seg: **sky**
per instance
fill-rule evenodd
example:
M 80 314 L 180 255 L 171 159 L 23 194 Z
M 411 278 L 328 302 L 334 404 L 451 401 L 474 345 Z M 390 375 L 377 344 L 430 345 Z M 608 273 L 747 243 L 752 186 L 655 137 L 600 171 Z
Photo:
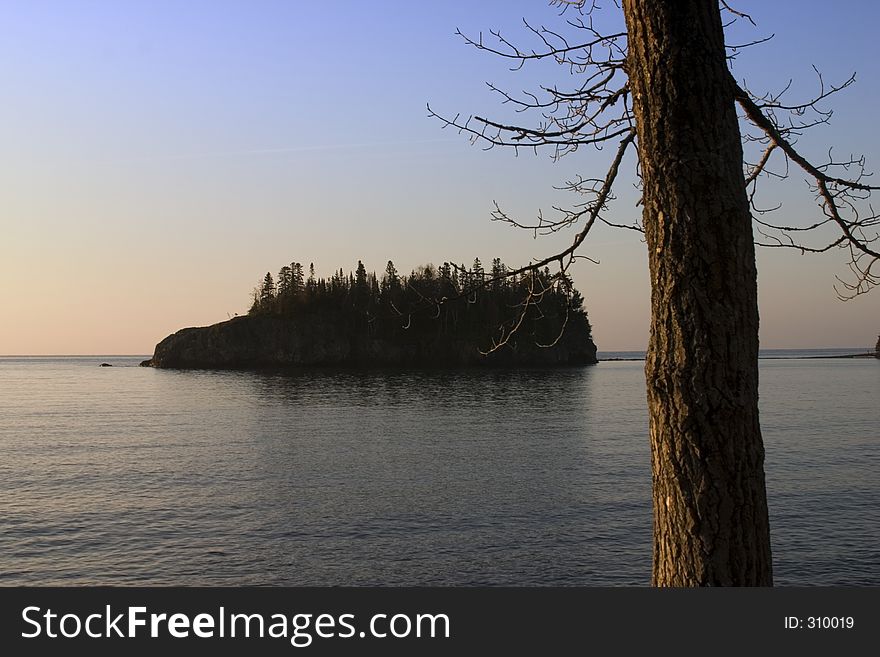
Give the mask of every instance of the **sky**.
M 428 116 L 426 103 L 440 113 L 515 118 L 486 87 L 487 80 L 514 92 L 567 78 L 558 69 L 528 65 L 522 71 L 464 44 L 455 29 L 474 35 L 496 28 L 513 38 L 523 36 L 522 19 L 550 27 L 559 24 L 558 11 L 542 0 L 484 0 L 473 2 L 206 0 L 4 0 L 0 5 L 0 310 L 0 354 L 150 354 L 158 341 L 180 328 L 210 324 L 247 311 L 252 289 L 267 271 L 276 272 L 291 261 L 314 262 L 319 275 L 355 268 L 358 260 L 379 273 L 390 258 L 405 273 L 424 263 L 489 261 L 496 256 L 513 266 L 554 253 L 570 241 L 572 233 L 543 238 L 489 220 L 494 201 L 522 221 L 578 200 L 554 188 L 575 175 L 604 175 L 611 152 L 580 151 L 561 160 L 504 150 L 485 151 Z M 759 25 L 729 37 L 776 35 L 769 43 L 743 52 L 733 63 L 734 74 L 756 91 L 776 90 L 792 80 L 792 98 L 808 98 L 817 88 L 814 64 L 831 83 L 857 73 L 857 84 L 835 98 L 833 122 L 801 140 L 807 152 L 865 153 L 870 167 L 880 168 L 880 144 L 875 119 L 880 93 L 879 5 L 864 0 L 743 2 L 734 7 L 750 13 Z M 845 303 L 838 300 L 832 285 L 847 272 L 843 252 L 815 256 L 772 250 L 758 253 L 762 348 L 872 347 L 880 330 L 880 290 Z M 578 261 L 571 273 L 582 292 L 600 351 L 643 349 L 648 341 L 650 296 L 645 246 L 632 231 L 601 229 L 592 233 L 582 252 L 600 263 Z M 809 222 L 820 214 L 802 179 L 796 177 L 766 197 L 784 203 L 775 216 L 780 223 Z M 631 161 L 608 217 L 627 224 L 640 216 Z M 610 0 L 600 19 L 613 26 L 622 19 Z

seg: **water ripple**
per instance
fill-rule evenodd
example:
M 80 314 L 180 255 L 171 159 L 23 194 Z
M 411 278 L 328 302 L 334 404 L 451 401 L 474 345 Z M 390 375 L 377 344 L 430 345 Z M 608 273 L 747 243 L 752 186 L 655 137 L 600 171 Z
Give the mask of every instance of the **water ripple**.
M 643 585 L 649 582 L 651 557 L 650 460 L 641 363 L 603 363 L 594 368 L 547 371 L 343 372 L 316 370 L 287 375 L 240 372 L 176 372 L 130 367 L 137 359 L 115 359 L 111 369 L 83 359 L 0 359 L 0 491 L 0 584 L 380 585 Z M 880 460 L 880 439 L 872 390 L 877 390 L 879 364 L 853 361 L 762 361 L 762 410 L 776 582 L 784 585 L 880 585 L 880 496 L 876 474 Z

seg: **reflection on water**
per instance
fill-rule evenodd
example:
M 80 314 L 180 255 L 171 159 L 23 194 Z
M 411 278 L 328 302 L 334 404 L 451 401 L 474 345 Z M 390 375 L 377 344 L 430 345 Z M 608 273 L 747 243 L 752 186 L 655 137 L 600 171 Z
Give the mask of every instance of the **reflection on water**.
M 361 371 L 306 370 L 294 373 L 178 372 L 130 367 L 137 359 L 113 359 L 114 368 L 97 368 L 98 359 L 0 359 L 0 478 L 4 488 L 0 525 L 0 584 L 214 584 L 362 585 L 373 584 L 643 585 L 650 581 L 650 474 L 642 364 L 624 362 L 561 370 Z M 830 400 L 824 389 L 839 382 L 855 390 L 876 390 L 879 368 L 874 362 L 781 361 L 762 364 L 762 396 L 777 580 L 781 583 L 878 583 L 878 438 L 874 408 L 853 412 L 853 397 Z

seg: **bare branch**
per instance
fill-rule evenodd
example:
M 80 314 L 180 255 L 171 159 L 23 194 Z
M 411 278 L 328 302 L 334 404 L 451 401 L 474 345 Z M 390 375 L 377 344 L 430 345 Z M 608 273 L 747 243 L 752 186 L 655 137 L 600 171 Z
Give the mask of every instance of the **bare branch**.
M 840 281 L 845 291 L 835 288 L 841 298 L 850 298 L 864 293 L 877 283 L 877 276 L 873 272 L 880 255 L 880 251 L 872 246 L 880 237 L 877 228 L 880 224 L 880 217 L 870 206 L 867 214 L 860 213 L 856 203 L 868 200 L 872 192 L 880 188 L 862 182 L 866 176 L 864 158 L 851 157 L 836 161 L 829 150 L 827 162 L 816 165 L 797 150 L 790 136 L 798 134 L 804 129 L 827 121 L 831 114 L 815 108 L 816 103 L 851 85 L 855 79 L 854 75 L 842 84 L 826 88 L 818 71 L 821 91 L 813 101 L 794 105 L 785 105 L 777 101 L 790 85 L 774 97 L 758 102 L 731 78 L 736 100 L 750 122 L 761 130 L 768 144 L 760 161 L 752 168 L 746 180 L 747 185 L 753 184 L 761 173 L 766 171 L 766 165 L 774 149 L 779 148 L 787 158 L 813 179 L 811 186 L 820 203 L 825 219 L 803 227 L 775 225 L 755 220 L 761 226 L 777 231 L 784 239 L 778 235 L 771 236 L 759 228 L 762 235 L 771 238 L 771 242 L 757 242 L 759 246 L 794 248 L 802 252 L 821 253 L 836 247 L 849 248 L 850 258 L 849 266 L 856 282 L 851 284 Z M 842 235 L 823 246 L 817 247 L 795 242 L 790 233 L 806 233 L 830 224 L 836 225 Z M 814 110 L 821 115 L 817 122 L 781 125 L 775 120 L 774 110 L 783 110 L 799 115 L 809 110 Z M 832 175 L 835 170 L 849 172 L 852 168 L 856 175 L 850 178 Z
M 754 26 L 757 27 L 757 25 L 750 15 L 736 10 L 730 7 L 725 0 L 720 0 L 721 6 L 727 11 L 737 17 L 745 19 Z

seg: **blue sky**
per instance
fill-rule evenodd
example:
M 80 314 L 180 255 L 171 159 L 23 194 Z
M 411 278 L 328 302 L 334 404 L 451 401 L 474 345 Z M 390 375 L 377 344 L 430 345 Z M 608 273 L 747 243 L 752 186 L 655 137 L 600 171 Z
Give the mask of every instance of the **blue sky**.
M 408 2 L 144 2 L 7 0 L 0 5 L 0 74 L 5 94 L 0 109 L 0 298 L 6 319 L 0 327 L 0 353 L 148 353 L 163 336 L 183 326 L 213 323 L 246 310 L 250 291 L 259 278 L 293 260 L 315 263 L 319 273 L 355 266 L 358 259 L 380 272 L 389 258 L 404 272 L 426 262 L 488 260 L 497 255 L 512 265 L 553 252 L 570 236 L 533 240 L 531 235 L 488 221 L 494 199 L 523 219 L 574 199 L 551 188 L 575 174 L 603 173 L 608 154 L 583 151 L 554 164 L 546 157 L 481 150 L 427 116 L 426 103 L 442 112 L 511 117 L 484 85 L 488 80 L 515 91 L 565 75 L 538 65 L 513 74 L 504 63 L 464 45 L 454 34 L 456 26 L 471 34 L 497 27 L 513 37 L 522 34 L 521 17 L 552 26 L 558 13 L 541 0 L 418 3 Z M 880 12 L 875 3 L 851 1 L 745 2 L 735 5 L 757 19 L 756 37 L 776 33 L 772 42 L 745 52 L 734 62 L 734 74 L 756 90 L 777 89 L 793 78 L 793 94 L 804 97 L 816 89 L 813 63 L 833 82 L 857 71 L 858 83 L 834 101 L 834 123 L 801 142 L 806 151 L 822 154 L 830 143 L 880 162 L 875 116 L 880 87 L 880 60 L 875 31 Z M 868 346 L 880 330 L 880 298 L 877 293 L 843 304 L 833 294 L 834 275 L 846 273 L 842 254 L 813 257 L 774 252 L 759 254 L 762 342 L 767 347 Z M 585 294 L 599 349 L 643 348 L 647 340 L 649 295 L 644 248 L 637 236 L 602 229 L 584 251 L 602 264 L 578 264 L 574 281 Z M 780 218 L 805 222 L 818 214 L 799 178 L 775 193 L 784 203 Z M 623 181 L 613 216 L 623 221 L 638 216 L 632 175 Z M 603 20 L 620 23 L 619 11 L 609 2 Z

